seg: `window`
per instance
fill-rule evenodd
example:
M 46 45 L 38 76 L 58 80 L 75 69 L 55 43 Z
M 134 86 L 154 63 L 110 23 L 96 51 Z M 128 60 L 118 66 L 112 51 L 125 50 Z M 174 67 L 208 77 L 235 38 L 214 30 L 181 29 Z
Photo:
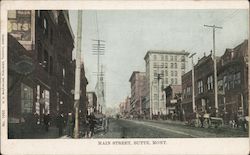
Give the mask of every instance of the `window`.
M 41 16 L 40 12 L 41 13 L 38 9 L 37 14 L 39 18 Z
M 177 74 L 177 71 L 175 71 L 175 76 L 179 76 Z
M 159 67 L 157 62 L 154 62 L 154 68 L 158 68 Z
M 171 84 L 174 84 L 174 80 L 175 79 L 171 78 Z
M 175 63 L 175 68 L 177 68 L 177 63 Z
M 207 80 L 207 88 L 208 90 L 212 90 L 213 88 L 213 76 L 212 75 L 208 77 Z
M 168 76 L 168 70 L 165 70 L 165 76 Z
M 181 61 L 185 61 L 185 57 L 183 56 L 181 56 Z
M 165 55 L 165 60 L 168 60 L 168 55 Z
M 65 83 L 64 79 L 65 81 L 65 68 L 63 68 L 62 71 L 62 78 L 63 82 L 62 80 L 62 85 L 66 84 Z
M 164 63 L 161 63 L 161 66 L 159 67 L 164 68 Z
M 173 61 L 173 56 L 171 54 L 170 59 L 170 61 Z
M 48 60 L 49 58 L 48 53 L 45 49 L 44 52 L 44 59 L 43 64 L 46 71 L 48 71 Z
M 33 89 L 27 85 L 23 83 L 21 83 L 21 112 L 24 113 L 32 113 L 33 105 Z
M 187 87 L 187 95 L 191 95 L 191 87 Z
M 223 80 L 218 80 L 218 90 L 219 92 L 223 92 L 224 88 L 223 90 Z
M 177 84 L 177 78 L 175 78 L 175 84 Z
M 46 18 L 44 18 L 43 23 L 43 27 L 44 29 L 43 34 L 44 32 L 46 36 L 48 33 L 48 23 Z
M 156 59 L 157 61 L 157 56 L 155 55 L 153 55 L 155 61 Z
M 165 68 L 168 68 L 168 63 L 165 63 Z
M 168 78 L 165 78 L 165 84 L 168 84 Z
M 224 76 L 223 79 L 224 89 L 228 88 L 228 85 L 227 76 Z
M 185 69 L 185 63 L 181 63 L 181 69 Z
M 164 70 L 161 70 L 161 75 L 164 76 Z
M 161 55 L 161 59 L 163 62 L 164 58 L 164 55 Z
M 186 89 L 183 89 L 183 98 L 186 98 Z
M 157 100 L 158 99 L 157 94 L 154 94 L 154 100 Z
M 175 56 L 175 61 L 177 61 L 177 56 Z
M 203 88 L 203 83 L 201 79 L 199 82 L 198 80 L 198 94 L 199 94 L 203 93 L 204 89 Z
M 174 68 L 174 64 L 172 62 L 171 64 L 171 68 Z
M 240 72 L 239 72 L 235 74 L 235 81 L 234 82 L 236 85 L 241 83 L 241 76 Z
M 174 74 L 172 70 L 171 72 L 171 76 L 174 76 Z

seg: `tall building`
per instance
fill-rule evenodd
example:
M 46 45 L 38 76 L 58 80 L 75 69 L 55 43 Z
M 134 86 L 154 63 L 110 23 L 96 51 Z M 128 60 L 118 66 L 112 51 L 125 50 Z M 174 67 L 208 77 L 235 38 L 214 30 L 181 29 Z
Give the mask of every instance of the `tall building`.
M 129 80 L 129 81 L 131 84 L 131 98 L 130 109 L 130 113 L 135 116 L 138 116 L 144 114 L 143 103 L 144 99 L 146 95 L 146 90 L 145 86 L 146 82 L 146 73 L 144 72 L 134 71 L 131 76 Z
M 167 113 L 165 97 L 163 90 L 163 88 L 165 88 L 169 85 L 181 85 L 181 75 L 182 75 L 186 72 L 187 64 L 187 57 L 190 53 L 183 51 L 167 51 L 151 50 L 153 51 L 148 51 L 145 56 L 144 59 L 146 63 L 146 83 L 147 89 L 146 96 L 146 107 L 149 115 L 151 110 L 151 114 L 155 115 L 162 114 L 167 114 Z

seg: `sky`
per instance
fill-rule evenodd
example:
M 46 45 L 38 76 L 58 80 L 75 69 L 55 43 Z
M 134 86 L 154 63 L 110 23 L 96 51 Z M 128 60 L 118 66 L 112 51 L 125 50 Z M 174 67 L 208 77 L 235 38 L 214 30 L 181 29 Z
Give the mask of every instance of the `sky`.
M 220 26 L 224 28 L 216 30 L 216 56 L 220 56 L 224 53 L 226 48 L 233 48 L 248 38 L 248 29 L 249 25 L 248 10 L 236 10 L 229 9 L 225 10 L 204 10 L 198 9 L 196 10 L 83 10 L 82 54 L 82 61 L 85 66 L 86 76 L 89 83 L 87 87 L 87 91 L 93 91 L 96 84 L 97 78 L 94 72 L 97 72 L 97 57 L 92 54 L 92 49 L 93 39 L 100 39 L 105 40 L 105 55 L 101 56 L 101 62 L 104 66 L 106 86 L 106 103 L 107 107 L 111 107 L 118 106 L 120 102 L 124 101 L 126 96 L 130 96 L 130 86 L 129 79 L 133 71 L 145 71 L 145 65 L 144 56 L 148 50 L 168 50 L 179 51 L 184 50 L 190 53 L 197 53 L 194 58 L 194 63 L 205 54 L 208 55 L 212 49 L 212 29 L 203 26 L 203 24 Z M 77 31 L 77 11 L 69 11 L 70 22 L 75 36 Z M 189 60 L 189 72 L 191 64 Z

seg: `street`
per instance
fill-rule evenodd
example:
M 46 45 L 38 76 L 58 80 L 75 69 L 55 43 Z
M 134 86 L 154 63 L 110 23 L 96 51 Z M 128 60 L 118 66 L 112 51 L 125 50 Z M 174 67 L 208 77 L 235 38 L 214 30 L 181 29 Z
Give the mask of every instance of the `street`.
M 198 128 L 187 126 L 181 123 L 165 121 L 134 120 L 120 119 L 110 119 L 109 129 L 107 133 L 101 132 L 95 134 L 93 138 L 203 138 L 208 137 L 212 138 L 219 137 L 246 137 L 248 136 L 247 132 L 244 132 L 240 129 L 220 128 L 216 129 L 212 128 L 206 129 L 202 128 Z

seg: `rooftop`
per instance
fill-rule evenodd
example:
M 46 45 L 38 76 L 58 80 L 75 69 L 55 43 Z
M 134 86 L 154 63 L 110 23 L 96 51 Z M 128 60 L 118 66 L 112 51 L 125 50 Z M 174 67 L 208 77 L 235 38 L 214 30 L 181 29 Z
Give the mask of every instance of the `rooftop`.
M 182 55 L 186 55 L 186 56 L 190 54 L 187 52 L 184 51 L 186 50 L 178 51 L 174 51 L 160 50 L 149 50 L 146 54 L 144 58 L 144 61 L 148 56 L 150 54 L 169 54 Z

